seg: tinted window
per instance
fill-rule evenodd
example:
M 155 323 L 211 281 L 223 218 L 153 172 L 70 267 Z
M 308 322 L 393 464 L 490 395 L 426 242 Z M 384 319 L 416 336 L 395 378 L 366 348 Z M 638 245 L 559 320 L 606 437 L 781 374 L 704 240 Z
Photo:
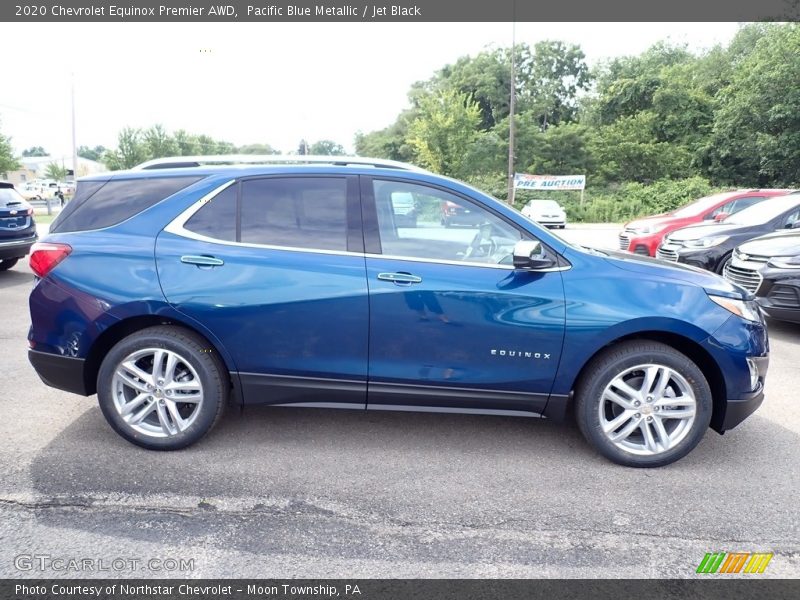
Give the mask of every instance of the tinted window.
M 726 223 L 740 225 L 753 225 L 764 224 L 777 217 L 782 213 L 800 204 L 800 195 L 796 194 L 792 195 L 773 197 L 736 213 L 736 214 L 726 219 Z
M 434 260 L 461 261 L 476 263 L 511 264 L 514 244 L 522 238 L 520 231 L 484 208 L 457 196 L 430 187 L 402 182 L 375 180 L 373 184 L 383 254 Z M 401 194 L 412 197 L 414 201 L 414 218 L 398 213 L 395 199 Z
M 273 178 L 242 181 L 241 216 L 241 242 L 300 248 L 346 251 L 347 247 L 346 204 L 346 180 L 342 178 Z
M 59 214 L 53 221 L 49 229 L 50 233 L 59 231 L 62 223 L 69 218 L 70 215 L 76 211 L 92 196 L 108 182 L 104 181 L 86 181 L 77 183 L 76 191 L 71 201 L 69 201 Z
M 23 197 L 12 187 L 0 187 L 0 207 L 21 205 L 25 202 Z
M 190 218 L 184 226 L 188 230 L 208 237 L 226 241 L 236 241 L 236 205 L 237 185 L 231 185 L 214 197 Z
M 98 182 L 86 182 L 101 185 L 90 195 L 85 195 L 81 203 L 77 196 L 65 208 L 66 215 L 54 221 L 55 228 L 51 226 L 51 231 L 65 232 L 91 230 L 115 225 L 150 207 L 186 187 L 200 180 L 202 177 L 195 176 L 191 177 L 181 177 L 121 180 L 113 180 L 106 183 Z

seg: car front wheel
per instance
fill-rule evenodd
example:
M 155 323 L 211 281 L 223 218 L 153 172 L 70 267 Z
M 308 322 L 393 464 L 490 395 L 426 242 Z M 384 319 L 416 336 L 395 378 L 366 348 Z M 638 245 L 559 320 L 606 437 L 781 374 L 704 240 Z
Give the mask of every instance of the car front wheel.
M 173 450 L 183 448 L 195 442 L 208 432 L 220 418 L 227 400 L 229 385 L 224 367 L 216 352 L 200 337 L 185 329 L 169 326 L 150 327 L 128 336 L 114 346 L 104 360 L 98 373 L 97 390 L 100 407 L 109 424 L 123 437 L 134 444 L 150 449 Z
M 576 417 L 580 430 L 589 442 L 604 456 L 619 464 L 635 467 L 659 467 L 675 462 L 690 452 L 700 441 L 709 425 L 712 412 L 712 396 L 707 380 L 694 362 L 670 346 L 651 341 L 631 341 L 618 344 L 592 361 L 576 389 Z

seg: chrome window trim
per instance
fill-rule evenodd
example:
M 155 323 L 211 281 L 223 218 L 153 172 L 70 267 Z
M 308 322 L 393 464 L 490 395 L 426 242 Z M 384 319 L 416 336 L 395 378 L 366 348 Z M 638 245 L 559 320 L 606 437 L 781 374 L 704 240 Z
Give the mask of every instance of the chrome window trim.
M 162 231 L 181 237 L 214 244 L 237 247 L 272 250 L 318 254 L 346 256 L 437 264 L 488 268 L 512 271 L 516 270 L 513 265 L 461 261 L 439 260 L 416 257 L 357 252 L 306 248 L 223 240 L 203 235 L 184 228 L 186 223 L 201 208 L 226 189 L 237 182 L 237 179 L 231 179 L 208 193 L 184 210 L 165 227 Z M 572 266 L 562 266 L 532 271 L 538 273 L 568 271 Z

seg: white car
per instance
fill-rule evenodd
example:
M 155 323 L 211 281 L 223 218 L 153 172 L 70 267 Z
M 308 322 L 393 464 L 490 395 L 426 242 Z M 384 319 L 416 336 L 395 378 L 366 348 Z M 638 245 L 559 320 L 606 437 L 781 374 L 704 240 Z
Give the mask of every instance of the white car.
M 522 214 L 532 220 L 540 224 L 548 227 L 565 228 L 567 222 L 566 211 L 555 200 L 548 200 L 538 199 L 529 201 L 522 209 Z

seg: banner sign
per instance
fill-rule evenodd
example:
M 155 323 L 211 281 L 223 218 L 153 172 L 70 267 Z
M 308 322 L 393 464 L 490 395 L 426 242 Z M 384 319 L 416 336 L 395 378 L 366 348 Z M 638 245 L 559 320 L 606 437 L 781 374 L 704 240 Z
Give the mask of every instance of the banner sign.
M 514 177 L 514 185 L 515 189 L 535 190 L 584 190 L 585 186 L 585 175 L 567 175 L 563 176 L 541 175 L 533 175 L 516 173 Z

